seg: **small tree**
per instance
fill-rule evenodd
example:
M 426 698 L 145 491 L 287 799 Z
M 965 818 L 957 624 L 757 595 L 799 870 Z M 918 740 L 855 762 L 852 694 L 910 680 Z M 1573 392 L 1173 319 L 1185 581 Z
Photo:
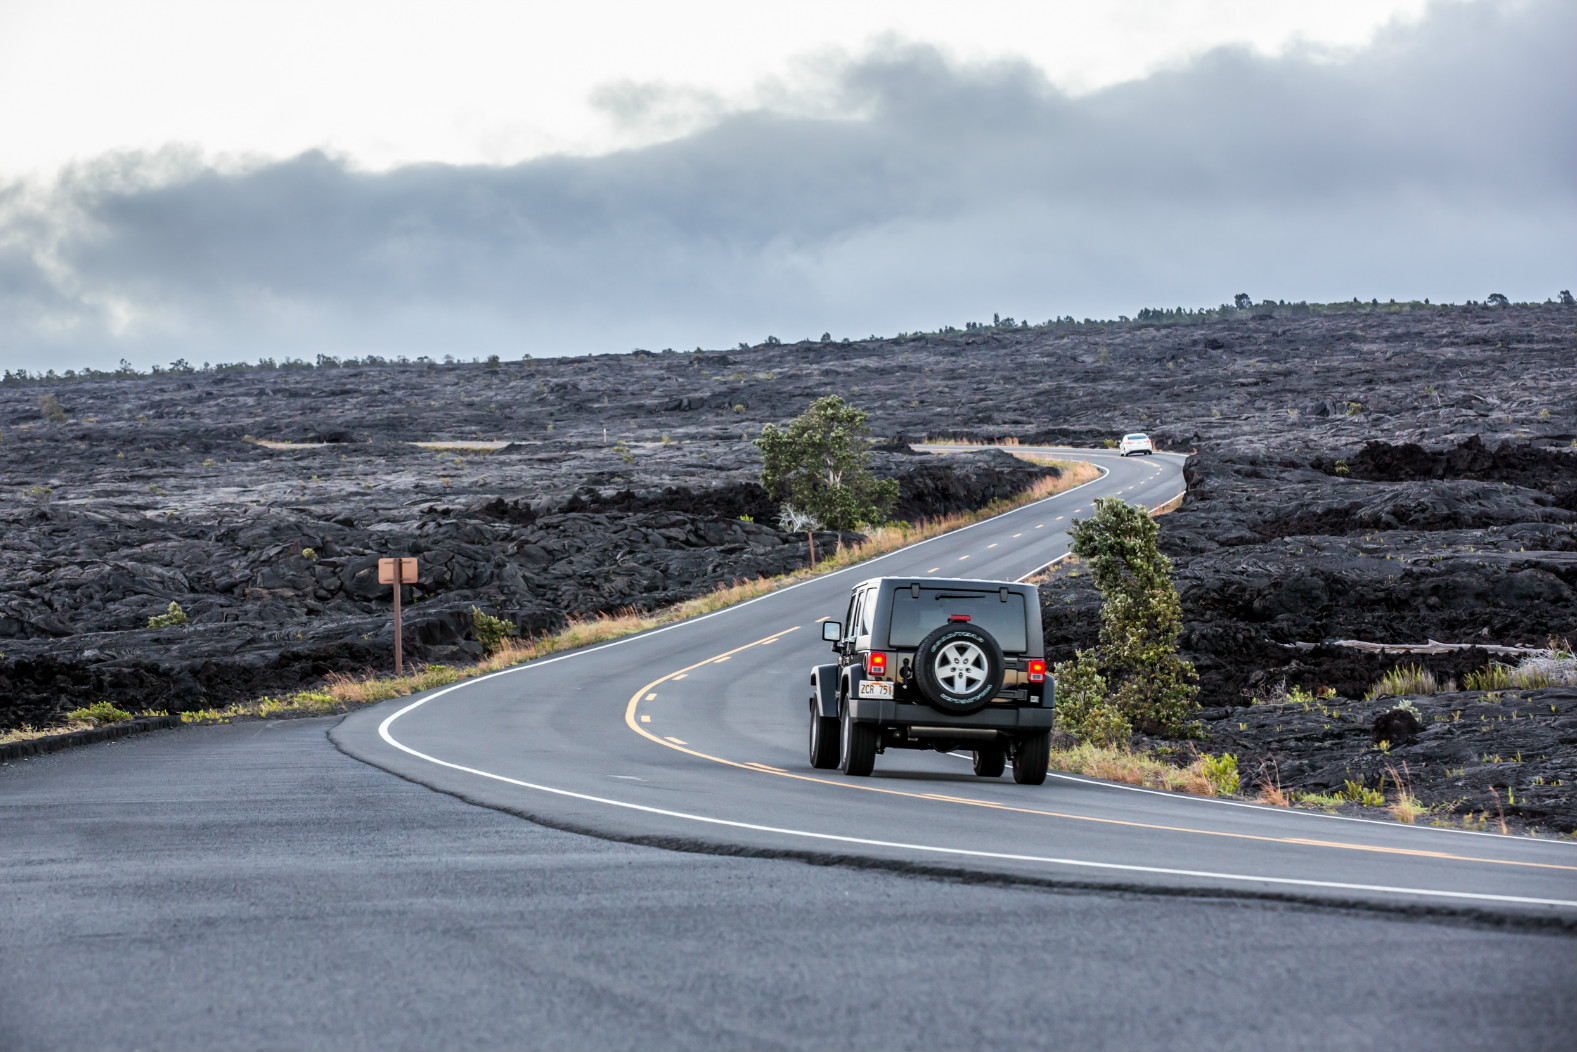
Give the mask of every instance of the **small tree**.
M 1566 306 L 1571 306 L 1577 303 L 1570 290 L 1561 290 L 1558 297 L 1559 304 Z
M 491 655 L 502 649 L 515 634 L 515 626 L 507 620 L 490 615 L 473 605 L 472 609 L 473 621 L 473 632 L 477 639 L 483 645 L 485 654 Z
M 172 600 L 168 605 L 166 613 L 149 617 L 147 624 L 148 629 L 160 629 L 168 627 L 182 626 L 189 624 L 189 618 L 177 602 Z
M 1116 716 L 1139 731 L 1177 735 L 1190 733 L 1189 719 L 1196 707 L 1196 672 L 1176 651 L 1182 625 L 1180 599 L 1170 578 L 1171 563 L 1157 548 L 1158 527 L 1146 510 L 1114 497 L 1095 501 L 1095 515 L 1072 526 L 1072 552 L 1090 564 L 1103 599 L 1100 645 L 1093 651 L 1080 651 L 1075 661 L 1057 667 L 1058 680 L 1074 687 L 1070 723 L 1084 723 L 1087 731 L 1100 727 L 1097 737 L 1111 737 L 1118 727 Z
M 768 423 L 756 443 L 764 456 L 760 481 L 770 496 L 786 507 L 813 518 L 823 529 L 846 530 L 881 519 L 898 495 L 897 480 L 876 478 L 868 471 L 868 415 L 833 394 L 817 401 L 784 429 Z
M 1237 293 L 1234 298 L 1235 309 L 1244 310 L 1252 306 L 1252 299 L 1247 293 Z
M 1509 299 L 1504 294 L 1497 292 L 1489 294 L 1486 301 L 1490 306 L 1501 307 L 1505 307 L 1509 306 Z
M 60 423 L 67 421 L 67 416 L 56 395 L 52 393 L 47 393 L 40 398 L 40 413 L 47 422 Z

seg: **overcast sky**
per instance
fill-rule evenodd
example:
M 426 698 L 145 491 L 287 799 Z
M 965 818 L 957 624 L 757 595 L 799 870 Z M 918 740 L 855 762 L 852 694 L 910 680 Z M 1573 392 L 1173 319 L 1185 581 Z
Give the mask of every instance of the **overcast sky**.
M 299 4 L 21 4 L 0 2 L 0 364 L 11 369 L 335 354 L 557 354 L 892 332 L 991 317 L 1114 316 L 1148 305 L 1214 305 L 1243 290 L 1258 298 L 1544 298 L 1577 284 L 1577 81 L 1569 55 L 1577 11 L 1571 2 L 1286 4 L 1246 3 L 738 5 Z

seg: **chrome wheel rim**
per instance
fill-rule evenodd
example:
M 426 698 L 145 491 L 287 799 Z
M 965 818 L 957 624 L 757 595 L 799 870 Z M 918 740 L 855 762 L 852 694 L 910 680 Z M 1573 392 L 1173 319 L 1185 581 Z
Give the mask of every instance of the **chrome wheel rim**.
M 983 651 L 975 644 L 966 640 L 951 642 L 943 647 L 934 660 L 933 669 L 936 680 L 952 694 L 966 696 L 974 692 L 987 678 L 987 660 Z

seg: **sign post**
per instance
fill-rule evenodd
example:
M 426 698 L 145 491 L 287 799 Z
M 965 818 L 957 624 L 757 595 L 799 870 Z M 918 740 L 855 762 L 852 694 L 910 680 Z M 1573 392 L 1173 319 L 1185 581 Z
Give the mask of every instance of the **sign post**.
M 416 582 L 418 573 L 417 559 L 413 557 L 379 558 L 379 583 L 393 584 L 394 654 L 396 675 L 403 675 L 403 636 L 401 616 L 402 584 Z

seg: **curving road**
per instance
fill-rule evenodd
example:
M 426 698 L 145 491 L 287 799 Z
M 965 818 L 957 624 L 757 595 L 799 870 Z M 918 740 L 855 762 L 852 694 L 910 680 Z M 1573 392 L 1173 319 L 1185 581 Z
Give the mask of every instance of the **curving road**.
M 1044 450 L 1089 459 L 1105 470 L 1098 481 L 994 519 L 698 619 L 487 676 L 349 716 L 331 735 L 351 755 L 422 784 L 559 827 L 637 842 L 721 852 L 810 858 L 1057 885 L 1259 897 L 1392 909 L 1496 914 L 1567 924 L 1577 918 L 1577 844 L 1400 825 L 1160 793 L 1056 774 L 1041 788 L 976 778 L 960 757 L 902 751 L 882 754 L 870 779 L 813 770 L 805 757 L 805 697 L 810 666 L 829 659 L 815 622 L 842 613 L 851 584 L 878 575 L 1021 579 L 1067 552 L 1067 526 L 1107 494 L 1156 507 L 1181 491 L 1181 457 L 1126 459 L 1103 453 Z
M 0 1048 L 1200 1048 L 1570 1048 L 1577 1029 L 1574 885 L 1577 846 L 1366 823 L 1160 794 L 1059 776 L 1036 788 L 975 780 L 965 760 L 920 753 L 888 753 L 868 780 L 811 771 L 802 752 L 805 668 L 823 655 L 814 619 L 841 611 L 848 584 L 871 573 L 1021 575 L 1065 550 L 1064 526 L 1103 492 L 1157 504 L 1178 492 L 1176 459 L 1124 460 L 1093 454 L 1109 473 L 1096 484 L 866 565 L 691 622 L 334 719 L 262 721 L 161 732 L 0 766 Z M 347 751 L 408 778 L 393 778 L 334 749 L 325 730 Z M 601 836 L 593 838 L 516 819 L 505 810 Z M 775 855 L 845 863 L 810 867 Z M 472 807 L 422 784 L 498 808 Z

